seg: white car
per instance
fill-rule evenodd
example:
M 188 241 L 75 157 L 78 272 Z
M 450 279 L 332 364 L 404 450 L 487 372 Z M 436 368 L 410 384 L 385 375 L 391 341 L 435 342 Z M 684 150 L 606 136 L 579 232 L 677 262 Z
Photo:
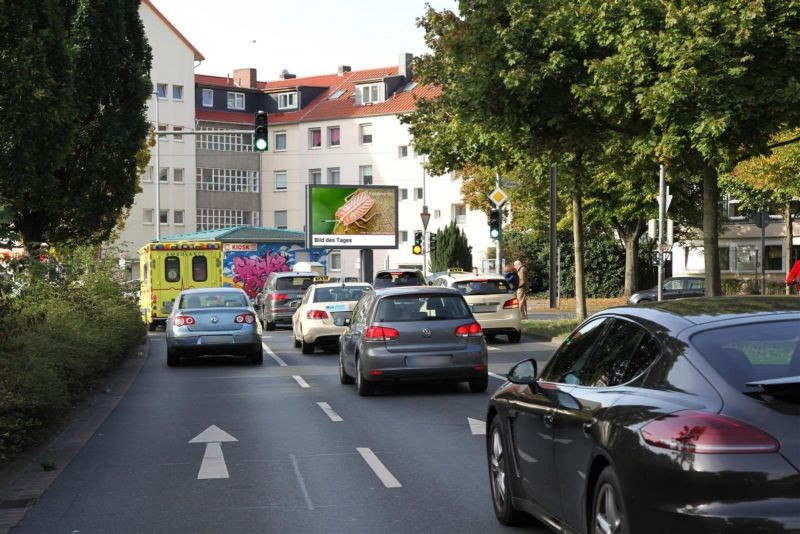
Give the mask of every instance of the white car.
M 350 318 L 354 307 L 364 291 L 372 291 L 372 286 L 366 283 L 344 282 L 315 284 L 309 287 L 292 318 L 293 335 L 295 348 L 302 348 L 303 354 L 313 354 L 317 345 L 322 345 L 333 348 L 337 347 L 340 335 L 345 330 L 347 326 L 336 326 L 333 321 L 339 317 Z
M 509 342 L 518 343 L 521 339 L 521 318 L 518 299 L 515 294 L 503 276 L 494 274 L 454 273 L 440 276 L 433 282 L 433 286 L 439 286 L 455 288 L 462 294 L 469 305 L 474 316 L 480 325 L 487 339 L 492 340 L 497 335 L 507 335 Z

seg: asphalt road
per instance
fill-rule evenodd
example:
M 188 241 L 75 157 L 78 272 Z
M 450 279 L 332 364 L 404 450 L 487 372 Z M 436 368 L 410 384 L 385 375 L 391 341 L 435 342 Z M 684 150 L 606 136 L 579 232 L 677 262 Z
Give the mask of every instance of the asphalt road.
M 483 421 L 490 392 L 502 382 L 491 377 L 489 393 L 471 394 L 465 384 L 411 384 L 382 387 L 375 398 L 358 397 L 354 387 L 339 384 L 336 354 L 318 352 L 310 357 L 293 348 L 289 330 L 279 330 L 263 336 L 269 350 L 261 367 L 229 359 L 211 358 L 168 369 L 163 332 L 150 334 L 149 358 L 121 402 L 15 529 L 13 533 L 214 532 L 380 533 L 519 532 L 499 525 L 492 511 L 483 436 L 472 434 L 468 418 Z M 501 376 L 519 359 L 532 356 L 546 362 L 555 346 L 524 339 L 522 344 L 508 344 L 502 337 L 490 345 L 490 372 Z M 211 445 L 199 435 L 209 428 Z M 532 523 L 529 532 L 548 532 Z

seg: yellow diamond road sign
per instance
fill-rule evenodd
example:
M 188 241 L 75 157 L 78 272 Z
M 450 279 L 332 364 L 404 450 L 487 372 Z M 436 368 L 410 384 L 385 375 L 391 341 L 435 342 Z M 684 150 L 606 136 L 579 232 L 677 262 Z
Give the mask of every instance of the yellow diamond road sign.
M 496 206 L 494 207 L 500 208 L 506 201 L 508 197 L 506 193 L 499 188 L 497 188 L 489 194 L 489 198 L 491 202 Z

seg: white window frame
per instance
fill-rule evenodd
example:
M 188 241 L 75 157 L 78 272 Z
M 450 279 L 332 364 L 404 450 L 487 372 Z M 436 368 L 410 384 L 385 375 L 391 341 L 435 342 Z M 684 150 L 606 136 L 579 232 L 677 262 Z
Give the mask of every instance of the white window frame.
M 152 183 L 153 181 L 153 174 L 154 170 L 152 165 L 148 165 L 142 177 L 142 182 Z
M 253 152 L 253 143 L 252 138 L 253 134 L 247 133 L 229 133 L 221 129 L 202 128 L 202 134 L 196 136 L 196 148 L 200 150 L 239 152 Z
M 288 187 L 287 171 L 285 170 L 274 171 L 274 191 L 287 191 Z M 283 176 L 283 184 L 281 188 L 279 181 L 279 176 Z
M 308 133 L 308 143 L 309 149 L 313 150 L 322 149 L 322 132 L 321 128 L 317 127 L 318 128 L 309 128 Z M 319 144 L 315 145 L 313 140 L 315 131 L 319 133 Z
M 259 185 L 259 175 L 258 171 L 253 171 L 237 169 L 228 169 L 206 168 L 198 167 L 196 171 L 196 186 L 197 190 L 206 191 L 231 192 L 242 193 L 258 193 L 260 188 Z
M 214 93 L 213 89 L 202 88 L 202 107 L 213 107 L 214 103 Z
M 451 207 L 452 219 L 457 225 L 461 225 L 466 224 L 466 208 L 465 204 L 458 203 L 460 204 L 452 204 Z
M 327 127 L 326 131 L 327 145 L 330 148 L 337 148 L 341 146 L 341 129 L 339 125 Z M 332 141 L 332 132 L 337 129 L 339 133 L 339 140 L 335 145 Z
M 179 209 L 181 210 L 175 209 L 177 210 L 173 210 L 173 224 L 177 226 L 185 226 L 185 210 Z
M 399 241 L 403 243 L 408 242 L 409 235 L 408 231 L 402 230 L 404 231 L 400 231 Z
M 274 152 L 283 152 L 287 150 L 287 131 L 276 131 L 274 135 Z M 278 141 L 279 137 L 283 139 L 283 146 L 281 149 Z
M 243 93 L 227 91 L 227 108 L 235 110 L 245 110 L 245 94 Z
M 407 159 L 409 155 L 409 149 L 408 145 L 399 145 L 398 148 L 398 158 L 401 159 Z
M 278 229 L 288 229 L 288 210 L 276 210 L 273 217 L 274 227 Z M 278 215 L 282 213 L 285 219 L 285 224 L 282 225 L 278 224 Z
M 168 84 L 164 83 L 157 83 L 155 90 L 156 95 L 159 100 L 163 100 L 167 99 Z
M 329 253 L 328 261 L 329 263 L 329 270 L 335 272 L 341 272 L 342 268 L 342 259 L 340 251 L 333 251 Z M 335 265 L 338 260 L 338 267 Z
M 172 136 L 173 140 L 177 142 L 183 142 L 183 134 L 181 133 L 173 133 Z M 183 126 L 179 126 L 173 125 L 172 130 L 174 132 L 182 132 L 183 130 Z
M 259 212 L 254 211 L 208 208 L 199 208 L 196 210 L 197 218 L 197 231 L 204 231 L 246 225 L 259 226 Z
M 143 211 L 143 224 L 146 225 L 153 225 L 154 223 L 154 209 L 150 208 L 144 208 Z
M 408 189 L 406 188 L 401 188 L 400 191 L 400 200 L 408 200 Z
M 160 167 L 159 170 L 159 182 L 162 183 L 168 183 L 169 181 L 169 167 Z M 163 177 L 164 175 L 164 179 L 160 179 Z
M 414 200 L 416 201 L 420 200 L 423 200 L 424 192 L 423 188 L 419 187 L 420 188 L 414 188 Z
M 172 95 L 172 99 L 175 101 L 183 101 L 183 89 L 184 89 L 183 85 L 174 84 L 173 87 Z
M 170 225 L 169 221 L 170 219 L 169 214 L 170 210 L 166 209 L 161 209 L 159 213 L 160 217 L 159 218 L 160 225 Z
M 323 184 L 322 172 L 322 168 L 317 168 L 313 169 L 309 169 L 309 184 L 315 185 L 319 185 Z M 315 173 L 318 177 L 318 181 L 315 181 L 314 177 Z
M 374 183 L 373 166 L 371 165 L 360 165 L 359 168 L 359 183 L 362 185 L 371 185 Z M 369 182 L 365 181 L 368 176 L 369 178 Z
M 369 145 L 373 143 L 372 123 L 364 123 L 359 125 L 359 136 L 360 144 L 365 145 Z M 368 140 L 366 139 L 368 136 Z
M 173 168 L 173 180 L 172 180 L 174 184 L 182 185 L 184 184 L 185 170 L 184 168 Z
M 277 95 L 278 106 L 278 110 L 297 109 L 298 105 L 297 91 L 293 92 L 283 93 Z
M 327 170 L 327 183 L 330 185 L 336 185 L 341 184 L 341 171 L 340 167 L 328 167 Z M 335 172 L 337 175 L 337 180 L 333 182 L 333 175 Z
M 372 104 L 382 102 L 385 100 L 385 85 L 381 82 L 376 83 L 360 85 L 359 84 L 358 89 L 361 105 Z

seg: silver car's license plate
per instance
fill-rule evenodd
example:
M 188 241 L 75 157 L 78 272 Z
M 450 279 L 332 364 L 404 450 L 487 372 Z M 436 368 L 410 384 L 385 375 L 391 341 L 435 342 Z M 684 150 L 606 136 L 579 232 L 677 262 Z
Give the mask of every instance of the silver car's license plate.
M 212 335 L 210 336 L 202 336 L 198 338 L 198 344 L 205 345 L 229 344 L 233 344 L 233 336 L 227 335 Z
M 410 356 L 406 357 L 406 365 L 409 367 L 447 367 L 451 365 L 452 356 L 448 355 L 429 355 L 427 356 Z

